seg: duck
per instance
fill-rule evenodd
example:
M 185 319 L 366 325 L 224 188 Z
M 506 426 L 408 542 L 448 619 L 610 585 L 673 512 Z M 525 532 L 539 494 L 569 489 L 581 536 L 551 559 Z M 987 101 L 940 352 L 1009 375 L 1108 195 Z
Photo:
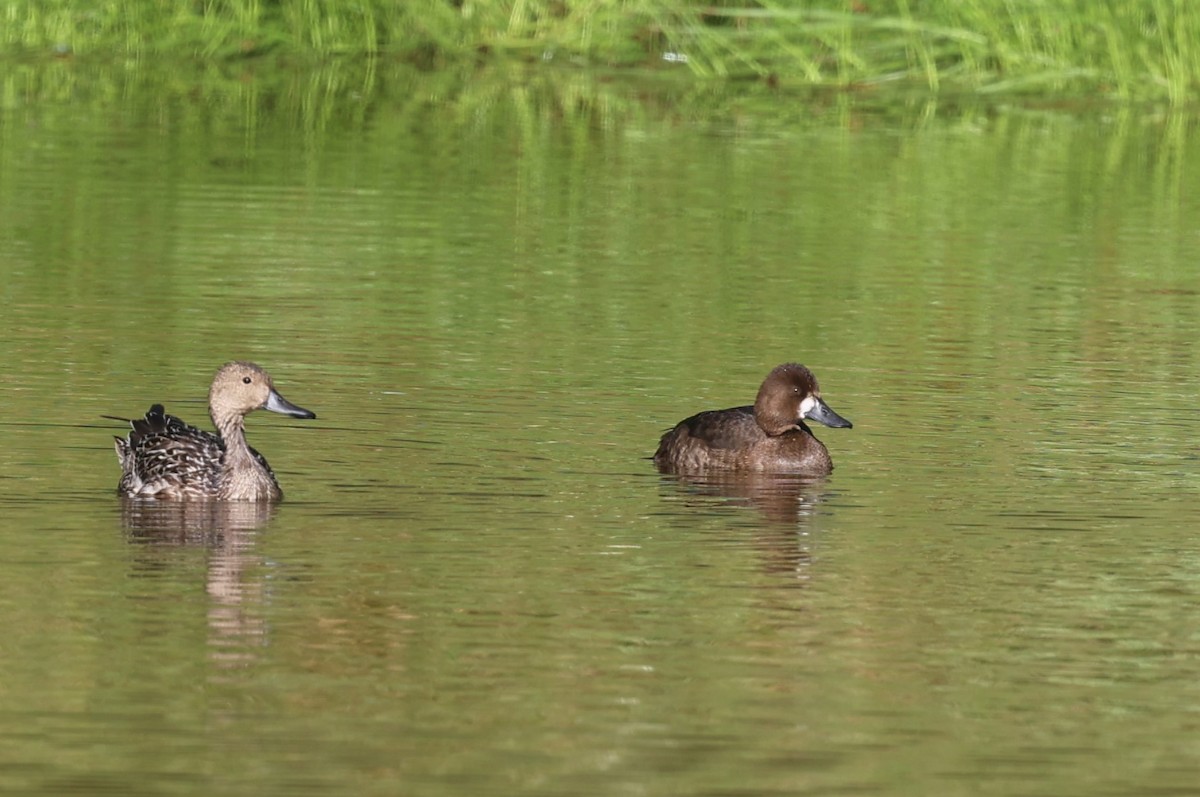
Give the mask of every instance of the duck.
M 701 412 L 683 420 L 662 436 L 653 459 L 657 467 L 664 472 L 690 474 L 723 471 L 793 474 L 808 477 L 822 477 L 832 473 L 833 464 L 827 448 L 815 437 L 805 421 L 809 420 L 834 428 L 852 428 L 852 423 L 838 414 L 822 399 L 817 381 L 811 370 L 798 363 L 785 363 L 774 368 L 763 381 L 753 405 Z
M 271 376 L 259 365 L 241 360 L 224 364 L 215 374 L 208 394 L 209 414 L 217 433 L 203 431 L 166 412 L 162 404 L 153 404 L 142 419 L 128 420 L 133 430 L 125 438 L 114 437 L 117 457 L 123 472 L 116 491 L 125 498 L 150 498 L 176 500 L 212 499 L 246 501 L 280 501 L 284 495 L 267 460 L 245 441 L 244 417 L 254 410 L 263 409 L 300 419 L 315 419 L 317 414 L 288 402 L 275 388 Z

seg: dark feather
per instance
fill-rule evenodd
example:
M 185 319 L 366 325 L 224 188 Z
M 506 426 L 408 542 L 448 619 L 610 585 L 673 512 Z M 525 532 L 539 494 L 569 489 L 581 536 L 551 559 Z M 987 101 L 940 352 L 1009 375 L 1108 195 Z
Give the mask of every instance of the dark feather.
M 706 411 L 690 417 L 681 422 L 690 437 L 705 441 L 709 447 L 719 449 L 739 449 L 767 437 L 755 420 L 753 406 L 745 406 L 722 410 Z

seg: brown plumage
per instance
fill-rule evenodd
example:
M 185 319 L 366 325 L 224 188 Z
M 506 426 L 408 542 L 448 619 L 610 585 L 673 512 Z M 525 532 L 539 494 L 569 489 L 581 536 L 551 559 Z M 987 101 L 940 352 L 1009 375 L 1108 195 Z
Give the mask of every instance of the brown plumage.
M 762 383 L 754 405 L 702 412 L 683 420 L 661 438 L 653 460 L 661 470 L 679 473 L 700 473 L 712 470 L 788 473 L 809 476 L 822 476 L 832 472 L 833 465 L 827 449 L 812 433 L 803 420 L 813 420 L 831 427 L 850 428 L 852 424 L 837 414 L 822 400 L 816 379 L 809 369 L 800 364 L 790 363 L 775 367 Z
M 123 496 L 174 499 L 280 500 L 283 494 L 266 459 L 245 442 L 244 417 L 253 410 L 264 409 L 298 418 L 313 419 L 315 414 L 288 402 L 275 390 L 270 376 L 259 366 L 246 362 L 231 362 L 223 366 L 215 375 L 209 394 L 209 413 L 218 433 L 214 434 L 191 426 L 166 413 L 162 404 L 154 404 L 143 418 L 130 421 L 132 429 L 127 438 L 115 437 L 115 449 L 123 471 L 117 492 Z

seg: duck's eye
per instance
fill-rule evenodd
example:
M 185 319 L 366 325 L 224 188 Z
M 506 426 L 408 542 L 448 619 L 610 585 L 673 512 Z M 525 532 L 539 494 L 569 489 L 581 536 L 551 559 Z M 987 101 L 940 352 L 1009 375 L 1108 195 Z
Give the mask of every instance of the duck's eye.
M 242 380 L 244 384 L 251 384 L 252 380 L 253 379 L 249 376 L 244 376 Z

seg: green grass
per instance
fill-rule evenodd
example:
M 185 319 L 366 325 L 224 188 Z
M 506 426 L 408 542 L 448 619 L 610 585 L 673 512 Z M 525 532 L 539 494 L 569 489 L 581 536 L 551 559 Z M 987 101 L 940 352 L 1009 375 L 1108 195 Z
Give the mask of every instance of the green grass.
M 1180 106 L 1189 102 L 1200 84 L 1200 7 L 1188 0 L 833 0 L 802 3 L 792 0 L 698 3 L 681 0 L 192 0 L 0 0 L 0 58 L 42 57 L 229 60 L 268 56 L 305 60 L 356 57 L 403 59 L 429 66 L 497 58 L 553 61 L 596 66 L 681 68 L 704 78 L 757 79 L 780 84 L 869 87 L 901 82 L 929 87 L 994 93 L 1097 94 L 1124 99 L 1163 99 Z

